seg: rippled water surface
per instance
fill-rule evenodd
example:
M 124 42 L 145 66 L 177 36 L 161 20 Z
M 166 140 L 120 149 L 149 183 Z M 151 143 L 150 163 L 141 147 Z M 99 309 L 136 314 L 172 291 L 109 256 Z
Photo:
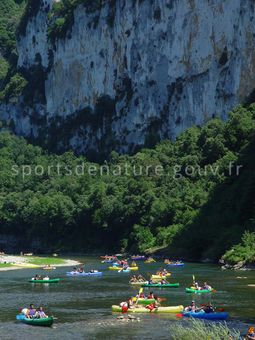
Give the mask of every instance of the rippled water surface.
M 130 274 L 120 273 L 108 270 L 108 264 L 101 264 L 99 259 L 86 257 L 78 259 L 85 264 L 85 269 L 99 269 L 103 271 L 103 277 L 66 277 L 65 272 L 71 269 L 62 267 L 47 273 L 52 277 L 61 277 L 61 282 L 57 284 L 41 285 L 30 284 L 27 280 L 36 274 L 46 274 L 44 270 L 31 269 L 0 272 L 0 339 L 45 339 L 170 339 L 169 324 L 175 322 L 181 322 L 186 325 L 190 320 L 177 320 L 174 315 L 139 315 L 141 322 L 120 322 L 111 312 L 111 304 L 117 304 L 138 291 L 128 284 Z M 221 271 L 218 266 L 205 264 L 193 264 L 187 263 L 184 268 L 172 268 L 173 276 L 170 281 L 180 283 L 180 288 L 162 289 L 154 289 L 154 293 L 167 299 L 166 305 L 188 305 L 191 299 L 195 299 L 197 304 L 201 304 L 210 301 L 216 306 L 223 308 L 230 313 L 229 326 L 237 328 L 245 332 L 248 326 L 255 323 L 255 288 L 247 285 L 255 283 L 255 271 Z M 15 316 L 20 308 L 31 304 L 45 304 L 47 313 L 57 317 L 52 328 L 33 327 L 15 322 Z M 194 273 L 199 283 L 205 280 L 216 289 L 216 293 L 208 295 L 194 296 L 185 293 L 185 287 L 190 285 Z M 164 266 L 162 262 L 147 264 L 139 261 L 139 272 L 145 276 Z M 241 279 L 236 277 L 248 277 Z

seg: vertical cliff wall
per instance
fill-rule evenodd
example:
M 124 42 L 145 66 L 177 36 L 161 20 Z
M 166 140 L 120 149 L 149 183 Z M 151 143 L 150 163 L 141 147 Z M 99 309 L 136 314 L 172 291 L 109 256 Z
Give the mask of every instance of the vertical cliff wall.
M 47 35 L 54 20 L 62 19 L 49 15 L 54 0 L 43 0 L 39 12 L 28 21 L 25 31 L 18 39 L 18 67 L 23 71 L 33 73 L 35 66 L 39 67 L 44 73 L 43 86 L 45 101 L 28 106 L 19 103 L 11 107 L 1 107 L 2 116 L 8 118 L 12 117 L 18 133 L 39 137 L 55 135 L 54 143 L 64 148 L 70 145 L 79 152 L 85 152 L 91 149 L 116 149 L 122 152 L 134 150 L 137 146 L 145 144 L 150 145 L 163 138 L 174 138 L 186 128 L 195 124 L 200 125 L 212 117 L 217 116 L 226 119 L 228 111 L 235 105 L 244 101 L 255 88 L 255 5 L 253 0 L 133 0 L 99 1 L 94 8 L 80 4 L 74 9 L 72 22 L 64 34 L 58 35 L 52 40 Z

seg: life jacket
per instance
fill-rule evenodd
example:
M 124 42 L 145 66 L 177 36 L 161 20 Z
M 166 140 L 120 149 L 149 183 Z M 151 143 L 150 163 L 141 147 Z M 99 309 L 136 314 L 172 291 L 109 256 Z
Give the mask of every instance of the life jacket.
M 154 304 L 150 304 L 145 307 L 150 310 L 150 313 L 155 307 L 155 305 Z

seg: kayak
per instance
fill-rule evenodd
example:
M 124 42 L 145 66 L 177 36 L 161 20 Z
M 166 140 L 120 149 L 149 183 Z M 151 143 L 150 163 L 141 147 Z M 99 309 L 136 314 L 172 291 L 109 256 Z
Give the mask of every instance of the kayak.
M 148 305 L 155 302 L 155 301 L 154 297 L 153 299 L 143 298 L 139 298 L 137 302 L 137 298 L 135 297 L 134 297 L 132 298 L 135 303 L 138 304 Z
M 165 265 L 170 266 L 175 266 L 180 267 L 184 266 L 184 263 L 170 263 Z
M 101 276 L 104 274 L 101 272 L 83 272 L 81 273 L 73 271 L 71 272 L 66 272 L 66 275 L 69 276 Z
M 201 290 L 197 290 L 192 288 L 186 288 L 186 293 L 193 293 L 197 294 L 208 293 L 212 293 L 214 290 L 213 289 L 209 290 L 203 290 L 205 289 Z
M 145 282 L 129 282 L 130 284 L 136 286 L 140 286 L 146 284 L 148 284 L 148 281 L 143 281 Z
M 183 316 L 186 317 L 191 317 L 200 319 L 215 320 L 226 320 L 228 317 L 228 313 L 224 312 L 220 312 L 206 313 L 202 311 L 203 312 L 199 311 L 201 312 L 183 312 Z
M 179 313 L 183 311 L 183 306 L 181 305 L 177 306 L 161 307 L 159 307 L 151 311 L 145 307 L 131 308 L 130 307 L 127 311 L 127 313 L 167 313 Z M 117 305 L 113 305 L 112 308 L 112 312 L 122 312 L 122 308 L 121 307 Z
M 53 323 L 53 317 L 42 318 L 34 319 L 26 318 L 24 314 L 20 314 L 16 315 L 16 320 L 17 320 L 23 323 L 35 326 L 46 326 L 50 327 Z
M 144 263 L 147 264 L 155 262 L 157 262 L 153 259 L 149 260 L 145 260 Z
M 119 270 L 123 271 L 127 270 L 131 271 L 130 270 L 134 271 L 138 270 L 138 267 L 129 267 L 126 269 L 122 269 L 122 267 L 112 266 L 107 268 L 110 270 L 118 270 L 119 272 Z
M 162 279 L 166 279 L 166 277 L 170 277 L 171 275 L 171 273 L 168 273 L 162 276 L 160 275 L 154 275 L 156 274 L 151 275 L 151 279 L 155 279 L 158 280 Z
M 167 288 L 171 288 L 171 287 L 175 288 L 179 287 L 179 283 L 169 283 L 165 284 L 157 283 L 149 284 L 150 283 L 146 284 L 143 284 L 142 287 L 152 287 Z
M 58 278 L 54 278 L 56 279 L 51 279 L 45 280 L 41 279 L 43 280 L 36 280 L 30 279 L 29 282 L 32 283 L 57 283 L 61 280 Z

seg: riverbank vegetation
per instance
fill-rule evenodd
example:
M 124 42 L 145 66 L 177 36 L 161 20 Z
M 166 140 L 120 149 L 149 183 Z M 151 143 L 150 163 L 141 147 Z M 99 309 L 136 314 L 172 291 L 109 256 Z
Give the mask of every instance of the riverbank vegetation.
M 224 254 L 223 259 L 225 263 L 232 265 L 238 263 L 243 262 L 244 266 L 246 264 L 255 264 L 255 232 L 247 232 L 247 231 L 243 234 L 242 238 L 241 243 L 238 244 L 234 246 Z
M 16 250 L 24 250 L 19 248 L 19 241 L 29 251 L 92 251 L 96 250 L 153 252 L 157 250 L 172 256 L 177 256 L 192 260 L 206 259 L 217 260 L 234 245 L 239 243 L 245 230 L 254 231 L 254 218 L 255 176 L 254 172 L 255 124 L 255 104 L 248 107 L 239 107 L 230 113 L 228 122 L 223 122 L 217 118 L 210 121 L 202 127 L 193 127 L 185 131 L 173 142 L 168 140 L 160 142 L 154 149 L 144 149 L 132 156 L 122 155 L 112 152 L 109 156 L 109 162 L 104 162 L 102 174 L 99 170 L 100 164 L 89 163 L 84 156 L 76 157 L 71 151 L 61 155 L 50 154 L 39 147 L 30 145 L 22 138 L 14 136 L 3 130 L 0 134 L 0 157 L 1 165 L 0 178 L 1 188 L 0 215 L 1 235 L 15 235 L 17 241 Z M 95 171 L 87 171 L 91 167 L 95 167 Z
M 229 329 L 226 324 L 217 323 L 213 323 L 207 324 L 202 321 L 194 319 L 188 320 L 188 324 L 184 326 L 183 324 L 177 323 L 173 323 L 170 328 L 171 339 L 176 340 L 191 340 L 189 339 L 196 340 L 221 340 L 226 339 L 238 340 L 240 339 L 240 335 L 239 331 Z

